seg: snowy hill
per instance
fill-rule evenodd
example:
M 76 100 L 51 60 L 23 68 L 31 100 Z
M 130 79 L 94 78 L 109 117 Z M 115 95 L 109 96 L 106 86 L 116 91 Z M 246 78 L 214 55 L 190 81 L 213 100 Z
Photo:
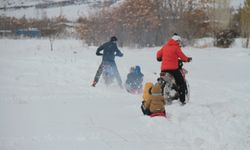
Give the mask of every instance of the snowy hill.
M 67 4 L 74 4 L 91 3 L 96 3 L 112 1 L 113 2 L 120 1 L 118 0 L 3 0 L 0 2 L 1 6 L 2 7 L 6 7 L 6 8 L 22 6 L 30 6 L 42 4 L 49 4 L 47 5 L 55 3 L 62 4 L 64 1 L 66 5 Z
M 96 70 L 101 60 L 100 57 L 95 56 L 96 47 L 82 47 L 81 41 L 73 40 L 55 40 L 55 50 L 51 52 L 48 40 L 18 40 L 0 39 L 0 150 L 7 150 L 88 150 L 151 150 L 156 148 L 162 150 L 248 150 L 250 146 L 250 97 L 249 93 L 250 87 L 250 69 L 250 53 L 249 49 L 237 48 L 222 49 L 216 48 L 200 49 L 188 47 L 183 49 L 186 54 L 193 57 L 193 62 L 184 65 L 189 72 L 188 77 L 191 88 L 191 101 L 183 107 L 177 101 L 170 106 L 166 106 L 167 118 L 151 118 L 142 115 L 140 108 L 142 95 L 132 95 L 114 85 L 108 88 L 100 81 L 96 88 L 90 87 Z M 120 48 L 124 53 L 124 57 L 115 59 L 124 82 L 130 66 L 140 65 L 145 76 L 144 81 L 155 81 L 156 77 L 155 72 L 159 72 L 160 65 L 155 59 L 155 52 L 160 48 L 146 48 L 142 49 Z
M 71 20 L 75 20 L 79 18 L 80 17 L 87 16 L 97 11 L 102 7 L 106 6 L 104 7 L 110 6 L 116 4 L 122 0 L 2 0 L 4 1 L 0 1 L 0 15 L 9 16 L 13 16 L 19 18 L 23 17 L 24 16 L 27 18 L 41 18 L 45 16 L 50 17 L 48 18 L 57 17 L 60 15 L 64 15 L 67 19 Z
M 59 17 L 57 16 L 61 15 L 65 16 L 68 20 L 72 20 L 73 21 L 83 16 L 87 16 L 90 14 L 92 14 L 100 9 L 100 4 L 103 2 L 107 2 L 105 6 L 114 6 L 118 5 L 124 0 L 1 0 L 0 3 L 0 15 L 7 16 L 13 16 L 19 18 L 23 17 L 24 16 L 27 18 L 41 18 L 45 16 L 46 16 L 50 18 L 55 17 Z M 231 0 L 231 6 L 236 8 L 243 4 L 244 0 Z

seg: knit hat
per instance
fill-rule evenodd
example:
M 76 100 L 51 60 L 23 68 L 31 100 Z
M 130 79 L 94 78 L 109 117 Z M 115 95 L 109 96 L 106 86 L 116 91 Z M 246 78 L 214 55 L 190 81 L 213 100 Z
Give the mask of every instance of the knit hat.
M 117 41 L 118 40 L 116 36 L 112 36 L 110 39 L 110 41 Z
M 181 37 L 176 33 L 174 33 L 172 37 L 173 40 L 177 41 L 181 41 Z
M 138 66 L 135 66 L 135 72 L 136 74 L 140 74 L 141 73 L 141 69 L 140 66 L 136 65 Z

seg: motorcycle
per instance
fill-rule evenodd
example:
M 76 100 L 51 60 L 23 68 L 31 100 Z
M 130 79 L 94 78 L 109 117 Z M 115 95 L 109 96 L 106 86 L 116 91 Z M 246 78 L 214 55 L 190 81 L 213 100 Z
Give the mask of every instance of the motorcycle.
M 179 88 L 180 88 L 176 83 L 175 79 L 174 78 L 170 73 L 164 72 L 165 73 L 161 73 L 161 77 L 157 79 L 159 80 L 158 81 L 162 86 L 163 91 L 163 95 L 165 100 L 168 105 L 173 104 L 171 103 L 175 100 L 178 100 L 180 96 L 179 92 Z M 181 72 L 183 77 L 186 84 L 185 99 L 186 104 L 188 101 L 189 103 L 190 95 L 190 89 L 189 84 L 185 76 L 188 72 L 185 69 L 181 67 L 182 68 L 179 68 Z

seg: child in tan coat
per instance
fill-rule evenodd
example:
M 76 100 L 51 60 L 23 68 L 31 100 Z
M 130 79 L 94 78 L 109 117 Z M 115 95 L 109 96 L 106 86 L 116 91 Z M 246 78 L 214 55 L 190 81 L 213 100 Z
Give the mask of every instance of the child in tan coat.
M 143 103 L 141 107 L 144 114 L 147 115 L 151 115 L 160 113 L 165 115 L 165 103 L 166 105 L 164 98 L 162 94 L 162 90 L 161 85 L 160 83 L 156 83 L 154 86 L 152 83 L 146 83 L 144 87 L 143 102 L 141 103 Z

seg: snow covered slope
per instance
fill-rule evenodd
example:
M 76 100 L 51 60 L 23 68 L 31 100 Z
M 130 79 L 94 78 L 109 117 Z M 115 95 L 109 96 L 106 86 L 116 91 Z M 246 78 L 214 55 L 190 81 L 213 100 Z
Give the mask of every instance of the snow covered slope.
M 0 15 L 7 16 L 13 16 L 19 18 L 23 17 L 24 16 L 27 18 L 37 18 L 39 19 L 45 16 L 50 17 L 48 18 L 57 17 L 60 15 L 64 16 L 69 20 L 70 20 L 74 21 L 80 17 L 84 17 L 94 13 L 94 12 L 98 11 L 98 8 L 92 6 L 104 1 L 110 1 L 112 0 L 1 0 L 0 3 Z M 243 4 L 244 0 L 231 0 L 231 6 L 236 8 Z M 57 3 L 60 2 L 68 2 L 71 4 L 69 5 L 58 5 L 60 6 L 53 5 L 53 3 Z M 120 3 L 125 0 L 114 0 L 111 2 L 114 2 L 113 6 L 120 5 Z M 41 5 L 43 6 L 45 4 L 51 5 L 54 7 L 41 8 L 40 4 Z M 12 8 L 10 9 L 2 9 L 4 8 Z
M 38 9 L 34 7 L 30 7 L 25 9 L 10 9 L 3 11 L 5 10 L 0 10 L 0 14 L 2 15 L 9 16 L 13 16 L 19 18 L 23 17 L 24 16 L 27 18 L 32 18 L 41 19 L 46 16 L 46 17 L 50 18 L 57 17 L 61 15 L 65 17 L 69 20 L 74 21 L 78 19 L 80 17 L 88 16 L 90 14 L 96 12 L 96 11 L 97 10 L 90 7 L 86 4 L 83 4 L 79 5 L 73 5 L 62 7 L 56 7 L 50 8 Z
M 19 18 L 23 17 L 24 16 L 27 18 L 35 18 L 40 19 L 45 16 L 49 17 L 47 18 L 57 17 L 61 15 L 65 16 L 68 20 L 70 20 L 74 21 L 80 17 L 84 17 L 97 11 L 101 8 L 97 7 L 101 4 L 101 2 L 109 1 L 111 6 L 122 0 L 67 0 L 2 0 L 4 1 L 0 1 L 0 15 L 7 16 L 13 16 Z
M 10 7 L 21 6 L 25 6 L 34 5 L 40 3 L 47 2 L 43 0 L 1 0 L 0 5 L 1 3 L 1 7 Z M 47 0 L 48 3 L 49 0 L 48 0 Z M 53 0 L 50 0 L 51 1 Z
M 203 49 L 185 48 L 184 52 L 188 55 L 193 57 L 193 62 L 184 65 L 189 71 L 188 77 L 191 88 L 191 100 L 187 105 L 183 106 L 176 102 L 166 107 L 167 113 L 167 118 L 151 118 L 142 115 L 140 108 L 142 95 L 132 95 L 114 85 L 108 88 L 100 81 L 96 88 L 90 87 L 91 81 L 102 58 L 95 56 L 96 47 L 82 47 L 81 41 L 71 40 L 55 40 L 55 50 L 50 52 L 49 40 L 16 40 L 0 39 L 0 150 L 7 150 L 124 150 L 151 150 L 156 148 L 162 150 L 248 150 L 250 146 L 250 79 L 250 58 L 250 49 L 236 48 L 223 49 L 213 48 Z M 116 59 L 123 81 L 124 81 L 131 65 L 141 65 L 145 77 L 144 81 L 155 81 L 157 77 L 154 72 L 159 73 L 160 64 L 155 59 L 155 52 L 160 48 L 149 48 L 139 49 L 121 48 L 125 57 Z
M 28 6 L 42 4 L 49 4 L 53 3 L 64 2 L 71 1 L 71 2 L 79 4 L 84 3 L 91 3 L 100 2 L 109 1 L 107 0 L 2 0 L 0 1 L 1 7 L 4 6 L 8 8 L 10 7 L 21 6 Z M 113 0 L 115 1 L 117 0 Z

